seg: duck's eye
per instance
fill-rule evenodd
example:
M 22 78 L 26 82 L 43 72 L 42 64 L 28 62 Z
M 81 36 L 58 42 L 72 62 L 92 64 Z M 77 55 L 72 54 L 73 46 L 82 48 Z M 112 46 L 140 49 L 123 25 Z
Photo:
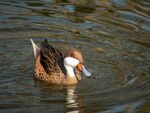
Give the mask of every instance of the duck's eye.
M 74 54 L 70 54 L 71 57 L 75 58 Z

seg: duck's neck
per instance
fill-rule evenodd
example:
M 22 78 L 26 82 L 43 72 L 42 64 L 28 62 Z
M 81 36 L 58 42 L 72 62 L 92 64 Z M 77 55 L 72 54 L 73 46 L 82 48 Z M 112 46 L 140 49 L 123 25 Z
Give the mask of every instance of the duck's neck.
M 67 76 L 72 78 L 75 77 L 75 73 L 74 72 L 73 67 L 69 66 L 70 65 L 65 65 L 66 70 L 67 72 Z

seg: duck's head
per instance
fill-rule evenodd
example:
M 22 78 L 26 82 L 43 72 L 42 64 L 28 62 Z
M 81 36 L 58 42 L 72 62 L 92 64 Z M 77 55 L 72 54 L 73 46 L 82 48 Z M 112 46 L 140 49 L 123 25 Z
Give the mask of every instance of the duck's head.
M 74 69 L 75 68 L 79 69 L 77 70 L 81 72 L 86 76 L 91 76 L 91 73 L 86 70 L 84 65 L 83 64 L 83 58 L 81 52 L 79 52 L 79 51 L 75 49 L 72 49 L 68 51 L 65 56 L 64 61 L 64 65 L 67 71 L 67 72 L 71 78 L 72 77 L 75 76 Z

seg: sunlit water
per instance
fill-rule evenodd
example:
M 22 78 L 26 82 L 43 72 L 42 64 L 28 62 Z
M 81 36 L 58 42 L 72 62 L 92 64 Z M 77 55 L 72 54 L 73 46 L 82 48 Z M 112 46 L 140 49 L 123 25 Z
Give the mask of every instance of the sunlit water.
M 78 0 L 4 0 L 0 0 L 0 113 L 150 113 L 150 101 L 149 103 L 150 93 L 150 0 Z M 86 66 L 92 73 L 92 77 L 83 79 L 77 86 L 63 87 L 54 87 L 36 82 L 33 77 L 33 68 L 34 60 L 33 53 L 30 41 L 30 37 L 39 45 L 46 37 L 52 45 L 62 50 L 66 50 L 73 47 L 77 48 L 83 53 Z

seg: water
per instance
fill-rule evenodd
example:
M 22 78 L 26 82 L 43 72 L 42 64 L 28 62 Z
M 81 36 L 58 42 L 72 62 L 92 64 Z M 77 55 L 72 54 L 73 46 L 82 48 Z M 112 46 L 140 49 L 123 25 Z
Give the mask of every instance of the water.
M 83 0 L 7 0 L 1 0 L 0 3 L 0 90 L 0 113 L 79 113 L 150 113 L 150 77 L 149 79 L 150 71 L 150 0 Z M 62 50 L 66 50 L 73 47 L 77 48 L 82 51 L 85 60 L 85 64 L 92 73 L 92 78 L 84 78 L 77 86 L 61 87 L 53 87 L 34 81 L 33 74 L 33 70 L 34 58 L 30 38 L 31 38 L 38 44 L 46 38 L 47 38 L 52 45 Z

